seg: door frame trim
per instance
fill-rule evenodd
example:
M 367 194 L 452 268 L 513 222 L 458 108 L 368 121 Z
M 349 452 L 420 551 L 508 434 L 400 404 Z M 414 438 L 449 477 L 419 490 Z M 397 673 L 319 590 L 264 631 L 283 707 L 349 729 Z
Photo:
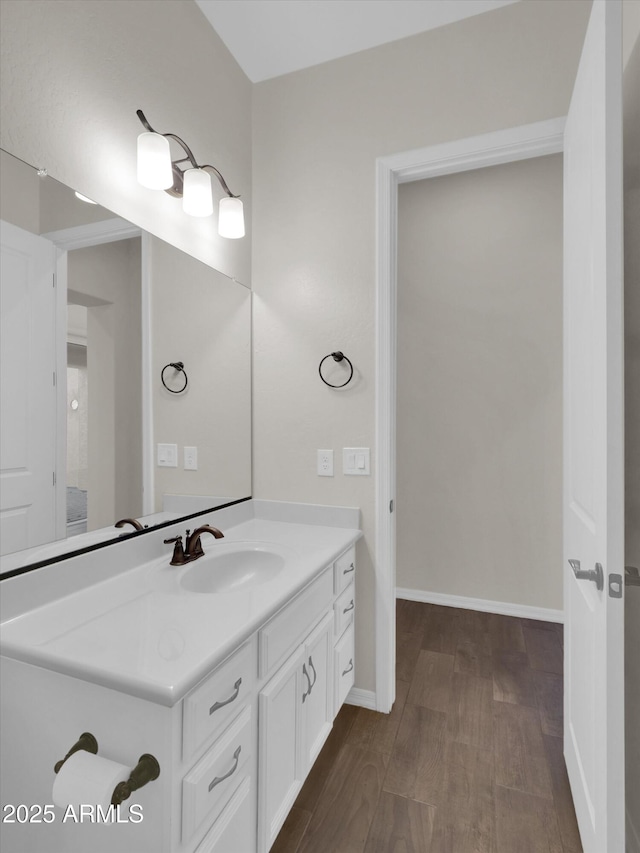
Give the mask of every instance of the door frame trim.
M 395 605 L 396 589 L 395 514 L 390 511 L 390 502 L 396 499 L 396 393 L 397 281 L 397 202 L 398 184 L 563 152 L 565 118 L 561 117 L 412 150 L 376 159 L 376 429 L 375 448 L 376 455 L 375 500 L 376 509 L 375 566 L 376 708 L 380 712 L 390 713 L 395 697 Z

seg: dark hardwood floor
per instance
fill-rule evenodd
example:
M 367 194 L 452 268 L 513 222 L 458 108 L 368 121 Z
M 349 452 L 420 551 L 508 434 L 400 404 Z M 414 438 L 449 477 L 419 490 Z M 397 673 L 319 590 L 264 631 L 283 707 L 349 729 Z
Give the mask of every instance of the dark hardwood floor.
M 562 752 L 562 627 L 555 624 L 398 600 L 397 607 L 397 698 L 390 716 L 351 706 L 344 706 L 325 745 L 270 853 L 578 853 L 582 850 Z

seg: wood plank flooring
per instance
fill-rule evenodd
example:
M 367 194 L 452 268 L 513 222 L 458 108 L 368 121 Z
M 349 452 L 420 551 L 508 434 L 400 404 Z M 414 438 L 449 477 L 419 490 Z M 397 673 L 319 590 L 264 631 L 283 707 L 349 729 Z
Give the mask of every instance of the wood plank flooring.
M 392 714 L 386 715 L 345 705 L 270 853 L 582 853 L 562 751 L 562 627 L 554 624 L 399 600 L 397 604 L 397 694 Z

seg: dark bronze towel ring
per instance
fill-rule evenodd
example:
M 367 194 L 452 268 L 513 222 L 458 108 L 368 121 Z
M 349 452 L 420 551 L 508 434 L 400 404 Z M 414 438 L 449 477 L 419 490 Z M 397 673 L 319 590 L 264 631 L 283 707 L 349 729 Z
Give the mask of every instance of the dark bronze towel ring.
M 347 356 L 340 351 L 336 351 L 329 354 L 322 359 L 319 366 L 319 375 L 323 382 L 328 386 L 332 388 L 341 388 L 346 386 L 352 379 L 354 370 L 351 362 Z M 345 361 L 348 363 L 350 371 L 347 380 L 341 384 L 332 384 L 325 379 L 322 373 L 322 367 L 324 363 L 328 358 L 332 358 L 336 362 Z
M 187 388 L 188 382 L 188 378 L 182 362 L 176 362 L 165 365 L 161 373 L 161 381 L 165 388 L 171 393 L 178 394 L 183 392 Z M 169 387 L 166 383 L 164 377 L 165 371 L 171 366 L 178 373 L 182 373 L 184 377 L 184 385 L 180 388 L 176 390 Z

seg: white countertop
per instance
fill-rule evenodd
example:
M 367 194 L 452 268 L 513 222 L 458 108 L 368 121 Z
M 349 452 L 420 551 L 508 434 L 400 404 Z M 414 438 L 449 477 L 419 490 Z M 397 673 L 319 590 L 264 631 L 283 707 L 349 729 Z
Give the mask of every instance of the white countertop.
M 187 570 L 197 570 L 198 561 L 181 568 L 169 566 L 171 549 L 165 545 L 166 554 L 7 619 L 0 627 L 0 645 L 4 655 L 169 706 L 176 703 L 233 650 L 362 535 L 356 527 L 336 527 L 315 523 L 297 523 L 252 517 L 224 530 L 225 539 L 202 538 L 205 554 L 211 554 L 219 544 L 256 541 L 276 544 L 293 553 L 283 570 L 273 578 L 249 589 L 219 593 L 188 592 L 180 584 L 180 576 Z M 216 524 L 215 516 L 206 521 Z

